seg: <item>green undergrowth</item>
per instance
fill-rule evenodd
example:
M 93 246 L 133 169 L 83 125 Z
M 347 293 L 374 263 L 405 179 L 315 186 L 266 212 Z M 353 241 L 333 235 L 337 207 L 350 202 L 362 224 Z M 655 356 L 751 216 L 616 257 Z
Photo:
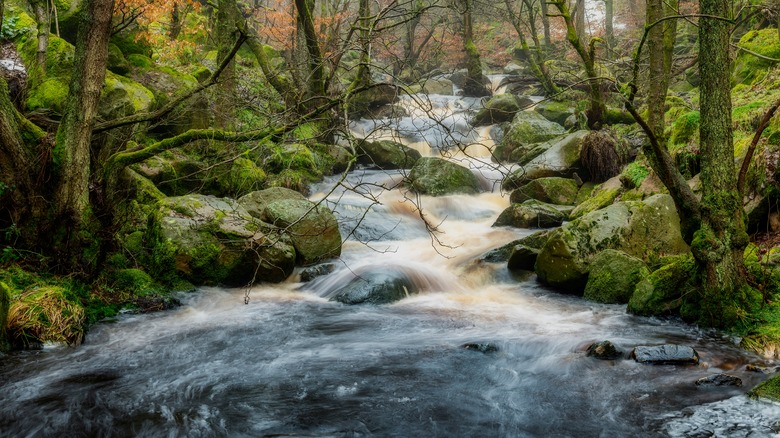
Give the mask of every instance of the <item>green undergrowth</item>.
M 89 283 L 73 277 L 57 276 L 42 272 L 33 272 L 16 265 L 10 265 L 0 268 L 0 282 L 11 299 L 7 319 L 7 334 L 13 348 L 34 348 L 45 343 L 60 343 L 73 346 L 81 343 L 89 327 L 96 322 L 114 317 L 121 311 L 149 311 L 167 309 L 178 303 L 171 295 L 168 289 L 159 284 L 143 271 L 136 269 L 110 269 L 104 274 Z

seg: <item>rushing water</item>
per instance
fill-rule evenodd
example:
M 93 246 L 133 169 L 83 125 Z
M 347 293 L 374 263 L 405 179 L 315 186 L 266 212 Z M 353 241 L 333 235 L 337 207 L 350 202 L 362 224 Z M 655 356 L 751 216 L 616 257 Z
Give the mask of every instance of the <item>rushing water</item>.
M 325 196 L 340 218 L 343 236 L 350 236 L 334 272 L 302 287 L 295 277 L 285 284 L 255 286 L 248 306 L 243 303 L 244 290 L 207 288 L 185 297 L 182 308 L 157 314 L 125 316 L 93 328 L 79 348 L 52 347 L 39 351 L 16 352 L 0 359 L 0 436 L 291 436 L 504 437 L 665 436 L 690 437 L 773 436 L 780 407 L 748 400 L 742 393 L 765 376 L 745 371 L 745 364 L 761 360 L 737 348 L 732 339 L 673 321 L 627 316 L 624 306 L 601 305 L 546 290 L 532 276 L 515 277 L 501 264 L 480 263 L 479 255 L 531 231 L 489 227 L 509 201 L 498 192 L 420 199 L 421 205 L 400 186 L 404 172 L 357 171 L 350 175 L 343 187 L 330 191 L 334 179 L 315 187 L 315 199 Z M 405 273 L 423 292 L 387 306 L 347 306 L 327 300 L 328 295 L 357 276 L 390 269 Z M 634 346 L 673 342 L 695 347 L 703 360 L 699 366 L 647 366 L 630 360 L 600 361 L 585 356 L 584 349 L 590 342 L 608 339 L 627 352 Z M 480 158 L 454 151 L 452 158 L 471 166 L 489 189 L 501 173 Z M 725 371 L 743 378 L 745 387 L 706 388 L 693 385 L 698 378 Z M 440 98 L 438 116 L 457 126 L 469 114 L 458 109 L 457 98 Z M 494 344 L 499 351 L 483 353 L 462 347 L 473 342 Z M 441 231 L 433 239 L 420 219 L 421 214 Z M 454 145 L 465 139 L 482 142 L 484 135 L 466 131 Z

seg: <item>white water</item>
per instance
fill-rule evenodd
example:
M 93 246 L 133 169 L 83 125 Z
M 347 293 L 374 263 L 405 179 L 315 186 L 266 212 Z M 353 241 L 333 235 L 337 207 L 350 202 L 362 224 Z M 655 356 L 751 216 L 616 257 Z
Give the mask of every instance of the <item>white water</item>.
M 183 307 L 166 313 L 126 316 L 93 328 L 82 347 L 13 353 L 0 359 L 0 436 L 350 436 L 442 437 L 733 436 L 768 437 L 780 415 L 778 406 L 748 400 L 742 393 L 766 377 L 745 371 L 745 364 L 761 360 L 737 348 L 732 339 L 675 322 L 626 315 L 624 306 L 601 305 L 545 290 L 532 277 L 516 278 L 503 265 L 478 262 L 479 255 L 531 231 L 489 227 L 509 201 L 498 193 L 420 199 L 423 213 L 432 224 L 440 224 L 439 244 L 434 244 L 420 220 L 414 198 L 400 187 L 403 172 L 356 171 L 347 179 L 346 186 L 330 194 L 344 236 L 351 235 L 334 272 L 305 287 L 295 282 L 254 287 L 249 305 L 243 305 L 243 290 L 205 288 L 186 297 Z M 357 275 L 389 269 L 405 272 L 424 292 L 389 306 L 346 306 L 324 298 Z M 703 363 L 690 367 L 640 365 L 631 360 L 601 361 L 586 357 L 583 350 L 591 342 L 608 339 L 627 352 L 634 346 L 673 342 L 695 347 Z M 698 378 L 723 371 L 744 379 L 745 387 L 701 388 L 693 384 Z M 486 354 L 461 348 L 470 342 L 491 342 L 499 352 Z M 487 161 L 475 158 L 467 161 L 479 172 Z M 313 188 L 321 198 L 334 180 Z M 486 180 L 501 175 L 490 167 L 482 173 Z M 466 113 L 449 118 L 457 125 Z M 449 97 L 447 108 L 461 105 Z

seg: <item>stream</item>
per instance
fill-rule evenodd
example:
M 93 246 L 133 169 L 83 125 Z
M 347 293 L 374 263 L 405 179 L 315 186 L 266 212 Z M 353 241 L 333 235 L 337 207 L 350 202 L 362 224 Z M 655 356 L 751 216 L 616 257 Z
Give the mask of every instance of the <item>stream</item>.
M 411 116 L 393 120 L 354 122 L 355 135 L 398 139 L 428 155 L 444 154 L 476 172 L 486 191 L 476 196 L 414 197 L 399 186 L 405 171 L 356 170 L 334 191 L 335 176 L 313 187 L 312 199 L 323 200 L 336 211 L 346 243 L 332 273 L 304 284 L 296 274 L 284 284 L 254 286 L 247 306 L 241 289 L 207 288 L 182 296 L 183 306 L 171 311 L 142 315 L 126 314 L 93 327 L 80 348 L 48 346 L 42 350 L 15 352 L 0 358 L 0 436 L 137 436 L 474 437 L 617 437 L 640 436 L 705 437 L 771 437 L 780 431 L 780 406 L 748 400 L 744 393 L 767 376 L 746 371 L 747 363 L 770 364 L 736 346 L 736 340 L 714 331 L 705 331 L 676 321 L 628 316 L 624 306 L 598 304 L 544 289 L 531 274 L 517 277 L 502 264 L 480 262 L 481 254 L 533 231 L 490 226 L 509 201 L 496 187 L 503 171 L 487 159 L 491 128 L 472 130 L 465 121 L 480 101 L 444 95 L 423 100 L 406 98 L 401 102 Z M 347 306 L 327 299 L 356 276 L 388 271 L 401 272 L 423 291 L 391 305 Z M 643 365 L 629 359 L 602 361 L 585 356 L 587 345 L 609 339 L 627 354 L 634 346 L 676 343 L 694 347 L 702 358 L 699 366 Z M 724 372 L 741 377 L 743 387 L 698 387 L 696 379 Z M 462 347 L 468 343 L 490 343 L 497 351 L 481 352 Z M 419 206 L 429 224 L 440 229 L 434 239 L 420 219 Z

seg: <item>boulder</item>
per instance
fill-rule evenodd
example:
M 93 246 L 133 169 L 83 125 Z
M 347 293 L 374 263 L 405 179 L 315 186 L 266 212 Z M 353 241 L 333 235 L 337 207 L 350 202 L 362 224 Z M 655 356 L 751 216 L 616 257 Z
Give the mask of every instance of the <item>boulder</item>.
M 628 303 L 638 282 L 650 274 L 644 262 L 640 259 L 612 249 L 607 249 L 596 255 L 592 261 L 583 297 L 592 301 L 611 304 L 624 304 Z
M 582 130 L 570 134 L 552 143 L 547 150 L 529 162 L 521 168 L 516 170 L 506 177 L 502 184 L 502 188 L 508 190 L 516 188 L 532 180 L 547 177 L 556 177 L 569 178 L 578 172 L 582 172 L 580 158 L 583 141 L 589 131 Z
M 700 378 L 694 383 L 698 386 L 742 386 L 743 382 L 739 377 L 733 375 L 725 374 L 716 374 L 709 376 Z
M 423 157 L 416 162 L 409 175 L 412 190 L 416 193 L 433 196 L 440 196 L 458 193 L 473 194 L 480 192 L 479 181 L 469 169 L 441 158 L 433 157 Z
M 464 349 L 478 352 L 486 354 L 498 352 L 499 350 L 498 346 L 494 343 L 490 342 L 474 342 L 472 343 L 467 343 L 462 346 Z
M 574 105 L 566 102 L 547 101 L 545 102 L 541 102 L 535 106 L 534 110 L 546 119 L 563 126 L 566 122 L 567 119 L 575 113 Z
M 631 354 L 632 358 L 641 363 L 654 364 L 694 365 L 699 363 L 699 357 L 697 352 L 691 347 L 672 344 L 666 344 L 658 346 L 639 346 L 635 347 Z
M 114 73 L 121 75 L 125 75 L 130 72 L 131 66 L 124 56 L 119 47 L 114 44 L 109 44 L 108 49 L 108 56 L 107 69 Z
M 522 238 L 511 242 L 498 248 L 496 248 L 487 252 L 480 257 L 480 260 L 493 263 L 502 262 L 507 262 L 516 246 L 521 245 L 525 246 L 529 248 L 538 250 L 545 244 L 551 233 L 551 230 L 540 230 Z
M 515 245 L 507 261 L 507 268 L 513 271 L 518 270 L 533 271 L 540 250 L 538 249 L 529 247 L 525 245 L 519 244 L 520 245 Z
M 567 217 L 567 215 L 549 204 L 533 200 L 529 200 L 521 204 L 512 204 L 500 214 L 492 226 L 512 226 L 518 228 L 548 228 L 560 226 Z
M 224 284 L 234 286 L 242 286 L 254 281 L 281 282 L 290 275 L 295 265 L 296 253 L 289 237 L 278 228 L 254 218 L 234 200 L 202 195 L 190 195 L 179 197 L 167 198 L 160 201 L 158 211 L 152 214 L 146 240 L 154 245 L 152 250 L 153 268 L 160 277 L 174 271 L 184 278 L 196 284 Z
M 510 202 L 515 203 L 521 203 L 531 199 L 547 203 L 559 205 L 573 205 L 576 198 L 579 188 L 575 180 L 566 178 L 551 177 L 537 179 L 530 182 L 513 191 L 510 197 Z
M 234 198 L 262 188 L 267 176 L 263 169 L 259 167 L 251 160 L 247 158 L 236 158 L 229 165 L 226 171 L 221 172 L 216 179 L 219 186 L 219 192 Z
M 528 111 L 521 111 L 516 113 L 495 154 L 498 157 L 505 160 L 519 148 L 530 150 L 530 146 L 556 138 L 565 134 L 565 129 L 560 125 L 544 118 L 537 113 Z
M 306 200 L 306 197 L 300 193 L 293 190 L 281 187 L 273 187 L 267 189 L 251 192 L 238 199 L 239 206 L 246 210 L 250 215 L 265 222 L 270 222 L 269 216 L 266 213 L 266 209 L 269 203 L 280 200 Z
M 331 300 L 350 305 L 361 304 L 385 304 L 400 300 L 412 294 L 416 294 L 420 291 L 409 278 L 401 272 L 396 270 L 377 270 L 362 273 L 334 295 Z
M 450 95 L 454 95 L 454 86 L 452 81 L 448 79 L 439 77 L 440 78 L 433 78 L 425 80 L 422 84 L 422 91 L 427 94 Z
M 780 402 L 780 375 L 770 378 L 757 386 L 747 393 L 749 397 L 756 399 L 761 399 L 776 402 Z
M 394 103 L 398 98 L 398 88 L 391 84 L 378 83 L 351 96 L 349 100 L 349 107 L 350 116 L 354 118 L 358 118 L 372 113 L 380 108 Z
M 540 252 L 535 269 L 540 281 L 567 293 L 583 294 L 591 264 L 594 257 L 603 250 L 610 249 L 620 250 L 629 255 L 642 258 L 660 254 L 683 254 L 690 250 L 681 237 L 679 219 L 672 198 L 668 195 L 656 195 L 644 201 L 621 202 L 588 214 L 576 220 L 567 223 L 555 231 Z
M 421 154 L 416 150 L 402 144 L 392 141 L 384 140 L 373 142 L 362 142 L 357 146 L 358 153 L 357 162 L 363 165 L 384 170 L 403 169 L 407 169 L 412 168 L 417 161 L 421 158 Z
M 613 360 L 621 358 L 624 354 L 619 350 L 618 350 L 612 342 L 608 341 L 603 341 L 601 342 L 594 343 L 588 346 L 586 353 L 587 357 L 593 357 L 597 359 L 606 360 Z
M 614 177 L 593 188 L 588 197 L 579 203 L 572 212 L 571 219 L 576 219 L 594 211 L 602 209 L 612 204 L 624 190 L 619 177 Z
M 268 222 L 285 230 L 290 237 L 296 252 L 298 264 L 306 265 L 339 256 L 341 252 L 342 241 L 337 221 L 332 211 L 322 204 L 316 204 L 308 200 L 292 199 L 283 199 L 268 203 L 265 212 Z
M 512 121 L 515 116 L 518 112 L 531 105 L 532 101 L 528 98 L 521 98 L 513 94 L 501 94 L 493 97 L 479 110 L 471 122 L 472 126 L 485 126 L 493 124 Z
M 300 282 L 309 282 L 319 277 L 321 277 L 331 273 L 335 270 L 335 265 L 332 263 L 324 263 L 308 267 L 302 270 L 300 274 Z
M 205 181 L 204 176 L 206 169 L 205 164 L 190 157 L 179 150 L 174 150 L 157 155 L 131 167 L 138 173 L 153 182 L 158 189 L 168 196 L 180 196 L 197 191 L 211 191 L 211 185 Z
M 653 272 L 637 283 L 628 303 L 627 312 L 638 315 L 645 316 L 667 315 L 676 312 L 682 304 L 681 300 L 683 292 L 687 289 L 686 285 L 690 282 L 694 275 L 696 267 L 694 259 L 689 255 L 675 257 L 671 262 Z

